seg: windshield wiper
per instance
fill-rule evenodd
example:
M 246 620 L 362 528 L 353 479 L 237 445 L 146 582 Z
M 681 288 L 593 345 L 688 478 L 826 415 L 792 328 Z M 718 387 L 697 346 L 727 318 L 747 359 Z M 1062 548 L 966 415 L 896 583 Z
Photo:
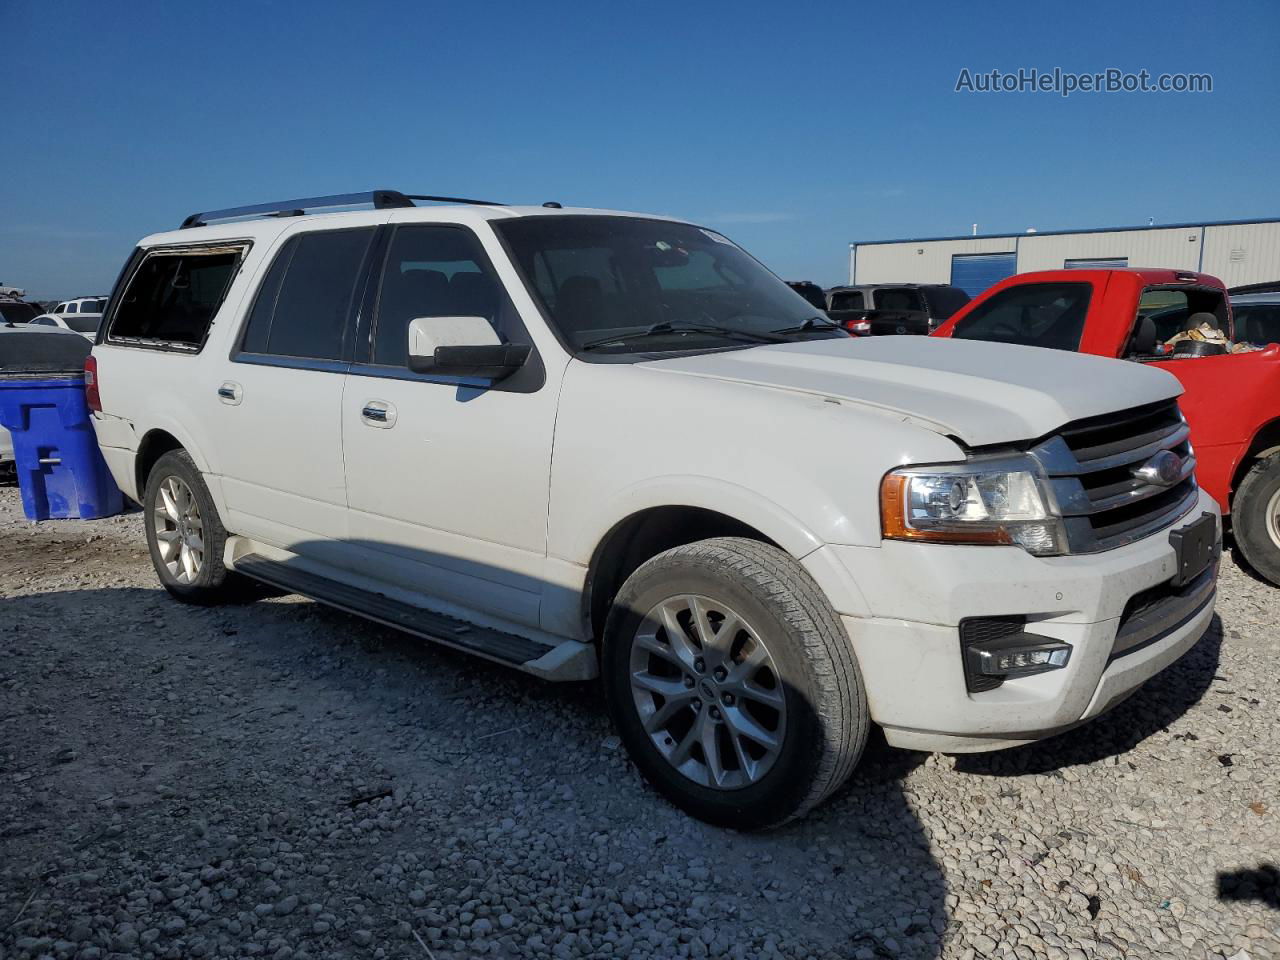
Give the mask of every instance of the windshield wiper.
M 771 331 L 774 335 L 783 335 L 801 333 L 811 331 L 840 330 L 844 329 L 841 325 L 829 320 L 816 316 L 808 318 L 798 325 Z
M 772 332 L 757 332 L 710 324 L 674 324 L 663 320 L 642 330 L 602 338 L 585 343 L 578 349 L 589 350 L 618 343 L 622 343 L 654 336 L 690 333 L 697 333 L 717 335 L 760 343 L 780 343 L 787 342 L 786 338 Z

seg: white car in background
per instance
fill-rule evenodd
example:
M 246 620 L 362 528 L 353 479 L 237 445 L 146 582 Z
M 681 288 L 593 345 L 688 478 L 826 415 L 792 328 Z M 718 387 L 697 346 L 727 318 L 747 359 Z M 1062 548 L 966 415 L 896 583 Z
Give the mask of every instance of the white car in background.
M 91 341 L 95 339 L 98 328 L 102 318 L 102 313 L 78 313 L 59 315 L 48 313 L 36 317 L 27 322 L 27 327 L 42 327 L 72 331 L 85 337 Z
M 107 304 L 108 297 L 104 296 L 95 296 L 93 297 L 82 297 L 58 303 L 50 313 L 60 316 L 71 314 L 94 314 L 100 316 Z

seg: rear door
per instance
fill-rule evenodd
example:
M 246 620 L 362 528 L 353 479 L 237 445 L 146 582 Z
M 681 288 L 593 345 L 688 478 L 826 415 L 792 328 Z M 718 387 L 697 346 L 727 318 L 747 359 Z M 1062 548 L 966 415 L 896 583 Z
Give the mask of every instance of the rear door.
M 230 362 L 216 367 L 213 381 L 199 385 L 212 395 L 211 431 L 218 457 L 229 530 L 326 561 L 335 560 L 333 542 L 347 536 L 346 497 L 340 429 L 341 402 L 345 375 L 350 363 L 354 324 L 377 228 L 363 218 L 357 227 L 297 230 L 282 237 L 252 295 L 248 315 L 232 347 Z

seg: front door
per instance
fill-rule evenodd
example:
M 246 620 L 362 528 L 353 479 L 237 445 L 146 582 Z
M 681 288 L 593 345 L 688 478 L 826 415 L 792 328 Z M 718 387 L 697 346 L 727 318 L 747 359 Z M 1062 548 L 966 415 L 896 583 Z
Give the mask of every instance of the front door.
M 382 272 L 356 352 L 368 351 L 351 369 L 343 400 L 342 427 L 351 540 L 372 575 L 461 608 L 536 628 L 543 588 L 551 449 L 561 367 L 546 370 L 536 349 L 523 369 L 498 385 L 414 373 L 407 368 L 408 325 L 415 317 L 484 316 L 507 342 L 533 343 L 477 235 L 469 227 L 447 224 L 404 223 L 392 225 Z

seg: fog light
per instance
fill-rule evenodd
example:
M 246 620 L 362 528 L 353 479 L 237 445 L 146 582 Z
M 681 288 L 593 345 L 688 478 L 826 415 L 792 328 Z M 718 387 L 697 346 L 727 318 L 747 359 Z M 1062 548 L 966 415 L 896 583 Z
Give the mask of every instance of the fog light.
M 996 675 L 1022 675 L 1065 666 L 1069 657 L 1070 649 L 1065 643 L 994 651 L 976 648 L 972 651 L 978 656 L 980 673 Z
M 967 618 L 961 623 L 960 628 L 966 685 L 971 693 L 994 689 L 1007 679 L 1034 675 L 1066 666 L 1072 649 L 1069 644 L 1046 637 L 1024 632 L 1027 618 L 1020 616 Z

